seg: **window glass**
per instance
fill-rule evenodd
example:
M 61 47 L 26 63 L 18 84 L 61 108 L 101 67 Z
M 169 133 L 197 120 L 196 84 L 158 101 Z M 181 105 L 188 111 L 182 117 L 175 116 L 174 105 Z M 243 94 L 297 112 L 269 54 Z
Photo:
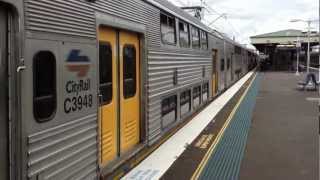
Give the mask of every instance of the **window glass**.
M 209 93 L 209 84 L 207 83 L 206 82 L 203 86 L 203 93 Z
M 241 47 L 236 46 L 235 49 L 235 53 L 238 54 L 242 54 L 242 52 Z
M 221 62 L 220 67 L 221 71 L 224 71 L 225 67 L 225 63 L 224 59 L 221 59 Z
M 99 58 L 100 86 L 100 92 L 102 96 L 102 97 L 100 100 L 102 104 L 109 104 L 112 100 L 113 93 L 112 92 L 112 85 L 113 87 L 112 80 L 113 75 L 112 66 L 112 48 L 110 44 L 108 43 L 100 42 L 99 47 Z
M 209 97 L 209 83 L 205 83 L 204 85 L 203 83 L 202 92 L 203 101 L 206 101 Z
M 200 97 L 201 93 L 201 86 L 197 86 L 199 87 L 195 87 L 193 90 L 193 99 L 195 99 L 199 97 Z
M 186 103 L 191 103 L 191 91 L 189 90 L 182 92 L 180 96 L 180 104 L 183 105 L 188 104 Z
M 34 56 L 33 61 L 33 81 L 34 85 L 33 100 L 33 110 L 35 119 L 39 122 L 43 122 L 51 120 L 56 110 L 56 101 L 57 103 L 56 94 L 56 61 L 55 57 L 53 53 L 49 51 L 40 51 Z
M 161 105 L 162 103 L 162 117 L 168 114 L 173 111 L 176 111 L 177 107 L 177 96 L 176 95 L 163 99 Z
M 190 46 L 189 31 L 189 27 L 187 23 L 180 21 L 179 24 L 179 30 L 180 42 L 180 46 L 183 47 L 188 48 Z
M 123 49 L 123 80 L 124 80 L 123 84 L 124 88 L 123 93 L 125 99 L 127 99 L 135 96 L 136 92 L 136 73 L 137 75 L 136 68 L 136 50 L 134 46 L 132 45 L 125 45 Z
M 208 48 L 208 42 L 207 33 L 205 31 L 201 31 L 201 48 L 205 50 L 209 49 Z
M 176 43 L 175 24 L 175 18 L 171 16 L 169 16 L 163 13 L 162 12 L 160 16 L 161 26 L 161 34 L 162 42 L 168 44 L 174 44 Z
M 227 59 L 227 69 L 230 69 L 231 61 L 230 59 Z
M 200 48 L 200 40 L 199 29 L 193 26 L 192 27 L 192 32 L 191 30 L 192 34 L 192 47 L 196 49 L 199 48 Z

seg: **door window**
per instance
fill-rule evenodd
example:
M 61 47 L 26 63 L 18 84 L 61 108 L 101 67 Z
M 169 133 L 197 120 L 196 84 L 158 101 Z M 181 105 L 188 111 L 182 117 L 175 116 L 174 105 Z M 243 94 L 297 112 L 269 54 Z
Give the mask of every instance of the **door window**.
M 123 89 L 124 87 L 123 92 L 124 98 L 127 99 L 135 96 L 136 92 L 136 50 L 134 46 L 132 45 L 125 45 L 123 49 Z
M 103 104 L 109 104 L 112 100 L 113 93 L 112 92 L 112 88 L 113 86 L 112 81 L 113 77 L 112 64 L 112 49 L 110 44 L 109 43 L 101 42 L 99 44 L 99 59 L 100 85 L 99 89 L 102 96 L 101 100 L 100 98 L 100 103 Z

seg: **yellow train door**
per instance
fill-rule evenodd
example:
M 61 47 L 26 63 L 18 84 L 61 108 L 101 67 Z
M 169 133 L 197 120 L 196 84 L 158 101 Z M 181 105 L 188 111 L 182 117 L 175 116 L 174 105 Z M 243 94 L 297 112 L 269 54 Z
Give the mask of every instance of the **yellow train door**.
M 135 147 L 140 141 L 140 54 L 139 37 L 137 33 L 128 32 L 107 27 L 99 27 L 99 64 L 100 86 L 100 106 L 99 110 L 100 114 L 100 127 L 101 141 L 100 145 L 101 155 L 100 162 L 103 166 L 107 165 Z
M 215 96 L 217 92 L 218 88 L 218 80 L 217 65 L 217 55 L 218 51 L 217 50 L 213 50 L 212 59 L 212 96 Z
M 139 38 L 137 33 L 135 33 L 124 31 L 120 31 L 119 35 L 120 59 L 120 138 L 120 143 L 121 153 L 125 153 L 135 147 L 139 143 L 140 139 L 140 80 L 140 57 Z
M 100 27 L 99 32 L 99 68 L 100 84 L 99 88 L 100 92 L 100 110 L 99 108 L 100 116 L 100 148 L 101 152 L 100 155 L 100 159 L 102 164 L 106 164 L 111 161 L 116 159 L 118 155 L 118 114 L 117 110 L 119 105 L 118 104 L 118 89 L 117 84 L 118 80 L 117 65 L 117 32 L 113 29 L 104 27 Z

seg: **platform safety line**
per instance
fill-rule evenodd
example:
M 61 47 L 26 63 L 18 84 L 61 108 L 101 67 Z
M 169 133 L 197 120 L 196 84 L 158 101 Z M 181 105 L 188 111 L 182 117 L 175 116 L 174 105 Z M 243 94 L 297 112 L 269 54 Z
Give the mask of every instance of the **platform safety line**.
M 218 134 L 216 138 L 212 144 L 209 148 L 207 152 L 199 165 L 191 178 L 192 180 L 196 180 L 200 178 L 199 177 L 204 168 L 207 163 L 213 152 L 216 148 L 224 134 L 226 130 L 234 116 L 237 111 L 238 110 L 241 103 L 244 99 L 256 78 L 257 76 L 257 74 L 255 74 L 254 77 L 250 83 L 246 90 L 241 97 L 235 107 L 234 107 L 227 120 Z

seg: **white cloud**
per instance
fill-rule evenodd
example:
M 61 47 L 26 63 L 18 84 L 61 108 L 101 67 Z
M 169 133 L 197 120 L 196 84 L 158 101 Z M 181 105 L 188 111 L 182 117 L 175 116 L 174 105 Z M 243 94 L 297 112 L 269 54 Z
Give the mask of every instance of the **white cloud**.
M 290 19 L 318 19 L 319 13 L 319 0 L 204 0 L 204 2 L 214 10 L 220 13 L 227 13 L 228 19 L 227 21 L 222 18 L 214 23 L 213 27 L 223 32 L 227 33 L 230 37 L 235 36 L 237 41 L 241 43 L 249 43 L 249 37 L 254 35 L 288 29 L 295 29 L 306 30 L 306 23 L 290 23 Z M 200 0 L 168 0 L 176 5 L 180 6 L 188 4 L 191 5 L 200 5 Z M 205 17 L 204 21 L 206 24 L 216 19 L 219 15 L 216 14 L 208 8 L 211 13 L 205 12 Z M 313 23 L 314 30 L 318 30 L 318 23 Z

